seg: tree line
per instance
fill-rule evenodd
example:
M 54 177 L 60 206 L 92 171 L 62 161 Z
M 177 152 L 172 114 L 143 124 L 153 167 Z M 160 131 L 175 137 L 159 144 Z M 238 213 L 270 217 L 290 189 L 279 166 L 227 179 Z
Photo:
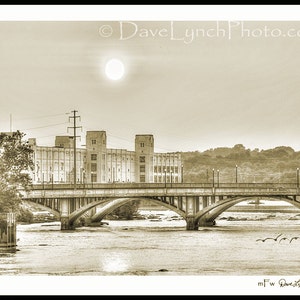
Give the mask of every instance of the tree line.
M 297 183 L 297 170 L 300 166 L 300 151 L 296 152 L 293 148 L 286 146 L 279 146 L 272 149 L 263 150 L 255 149 L 254 150 L 246 149 L 244 145 L 240 144 L 236 144 L 233 148 L 225 147 L 214 148 L 201 152 L 197 151 L 181 153 L 184 167 L 183 172 L 184 178 L 184 182 L 196 183 L 197 182 L 212 182 L 214 174 L 215 180 L 219 179 L 220 183 L 233 183 L 237 181 L 247 183 L 254 182 L 293 183 Z

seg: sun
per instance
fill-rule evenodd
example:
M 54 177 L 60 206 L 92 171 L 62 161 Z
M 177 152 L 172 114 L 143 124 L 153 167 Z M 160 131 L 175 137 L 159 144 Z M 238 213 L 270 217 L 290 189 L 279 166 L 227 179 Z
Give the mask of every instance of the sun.
M 105 68 L 105 73 L 107 77 L 108 78 L 112 80 L 119 80 L 124 76 L 125 70 L 123 62 L 118 59 L 114 59 L 111 59 L 106 63 Z

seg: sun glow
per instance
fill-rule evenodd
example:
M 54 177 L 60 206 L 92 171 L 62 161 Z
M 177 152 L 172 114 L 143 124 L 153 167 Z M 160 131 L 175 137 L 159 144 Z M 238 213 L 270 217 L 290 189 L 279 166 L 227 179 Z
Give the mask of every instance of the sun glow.
M 112 80 L 119 80 L 124 76 L 125 70 L 124 65 L 120 60 L 116 59 L 112 59 L 108 61 L 105 66 L 105 73 L 107 77 L 108 78 Z

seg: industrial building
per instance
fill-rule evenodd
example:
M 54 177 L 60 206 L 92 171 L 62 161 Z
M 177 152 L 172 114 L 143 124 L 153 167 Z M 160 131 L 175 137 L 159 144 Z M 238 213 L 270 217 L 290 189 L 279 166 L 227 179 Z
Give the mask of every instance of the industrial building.
M 162 183 L 167 182 L 176 183 L 182 181 L 182 164 L 180 152 L 154 153 L 154 137 L 150 134 L 139 134 L 135 136 L 135 151 L 129 151 L 125 149 L 115 149 L 107 148 L 107 137 L 105 131 L 86 131 L 86 148 L 80 148 L 74 147 L 74 138 L 71 136 L 56 136 L 54 146 L 43 146 L 37 145 L 35 137 L 28 139 L 29 144 L 33 151 L 34 169 L 32 173 L 32 179 L 33 183 L 73 183 L 75 179 L 77 183 L 94 183 L 133 182 Z M 74 157 L 74 149 L 76 153 L 76 157 Z

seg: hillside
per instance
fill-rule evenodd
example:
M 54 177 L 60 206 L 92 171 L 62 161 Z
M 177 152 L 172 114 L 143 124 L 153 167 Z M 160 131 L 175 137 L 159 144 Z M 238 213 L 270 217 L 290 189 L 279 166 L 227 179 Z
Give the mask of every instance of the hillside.
M 253 149 L 255 150 L 246 149 L 242 144 L 238 144 L 231 148 L 223 147 L 211 149 L 201 152 L 197 151 L 193 152 L 181 152 L 184 169 L 184 182 L 188 183 L 199 182 L 212 182 L 213 170 L 214 168 L 215 182 L 217 182 L 217 170 L 219 170 L 219 183 L 235 183 L 237 174 L 237 182 L 265 182 L 288 183 L 297 183 L 297 168 L 300 167 L 300 151 L 296 152 L 291 147 L 281 146 L 271 149 L 265 150 Z

